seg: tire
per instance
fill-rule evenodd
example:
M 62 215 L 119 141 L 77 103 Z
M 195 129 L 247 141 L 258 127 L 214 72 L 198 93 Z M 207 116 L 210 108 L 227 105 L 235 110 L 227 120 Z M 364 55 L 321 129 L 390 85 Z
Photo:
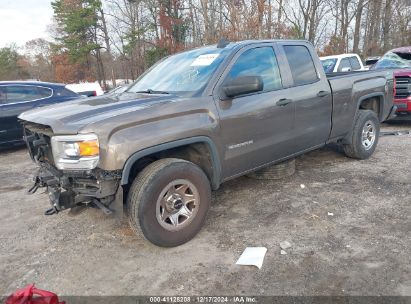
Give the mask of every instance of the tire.
M 291 159 L 278 164 L 267 167 L 248 174 L 246 176 L 254 179 L 265 180 L 276 180 L 291 176 L 295 173 L 295 159 Z
M 349 157 L 362 160 L 370 157 L 374 152 L 378 143 L 379 136 L 380 130 L 380 123 L 376 114 L 376 113 L 370 110 L 359 110 L 358 114 L 356 118 L 352 132 L 349 139 L 349 144 L 346 144 L 343 146 L 345 154 Z M 370 132 L 370 127 L 372 128 L 372 132 Z M 369 139 L 372 138 L 372 141 Z
M 137 234 L 141 234 L 148 240 L 157 246 L 166 247 L 178 246 L 190 240 L 199 232 L 203 225 L 210 206 L 211 192 L 209 180 L 203 171 L 196 165 L 185 160 L 168 158 L 156 161 L 147 166 L 134 180 L 129 190 L 126 208 L 130 226 Z

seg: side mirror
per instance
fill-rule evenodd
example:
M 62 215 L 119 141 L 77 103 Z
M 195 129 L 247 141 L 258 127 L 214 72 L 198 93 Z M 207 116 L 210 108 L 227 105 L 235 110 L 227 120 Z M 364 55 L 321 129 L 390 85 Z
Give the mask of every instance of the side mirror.
M 226 81 L 223 85 L 223 91 L 226 96 L 231 98 L 240 95 L 256 92 L 263 91 L 263 81 L 261 76 L 242 76 Z
M 341 72 L 350 72 L 351 70 L 351 68 L 349 67 L 343 67 L 341 70 Z

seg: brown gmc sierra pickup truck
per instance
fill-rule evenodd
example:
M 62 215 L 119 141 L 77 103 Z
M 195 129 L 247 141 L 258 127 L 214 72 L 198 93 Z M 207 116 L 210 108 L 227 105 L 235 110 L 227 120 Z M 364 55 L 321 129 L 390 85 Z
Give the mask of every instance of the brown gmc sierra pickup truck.
M 366 159 L 375 151 L 378 140 L 380 122 L 390 117 L 395 110 L 393 103 L 393 74 L 387 71 L 375 71 L 340 73 L 327 77 L 312 45 L 305 41 L 269 40 L 265 41 L 221 42 L 217 45 L 202 47 L 167 57 L 148 70 L 125 93 L 72 101 L 23 113 L 19 117 L 25 129 L 25 138 L 31 156 L 39 167 L 31 193 L 39 187 L 46 187 L 52 206 L 45 214 L 53 214 L 62 210 L 87 206 L 98 207 L 106 213 L 122 214 L 123 207 L 133 229 L 141 233 L 150 241 L 159 246 L 177 246 L 193 238 L 203 225 L 210 205 L 211 190 L 230 179 L 294 157 L 332 142 L 341 144 L 348 157 Z

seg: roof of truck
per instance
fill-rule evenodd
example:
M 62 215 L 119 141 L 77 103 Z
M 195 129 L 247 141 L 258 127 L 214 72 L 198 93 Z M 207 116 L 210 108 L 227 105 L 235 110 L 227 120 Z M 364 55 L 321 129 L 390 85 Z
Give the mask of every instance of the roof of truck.
M 266 39 L 262 40 L 246 40 L 230 42 L 230 44 L 235 45 L 239 45 L 256 43 L 279 42 L 292 42 L 303 43 L 307 43 L 311 44 L 312 43 L 307 40 L 302 40 L 304 39 L 299 40 L 291 39 Z
M 307 40 L 303 40 L 281 39 L 267 39 L 263 40 L 251 40 L 231 41 L 227 41 L 227 43 L 223 48 L 233 49 L 233 48 L 249 44 L 265 43 L 282 42 L 303 43 L 307 43 L 311 44 L 312 43 Z M 206 45 L 198 47 L 198 48 L 209 47 L 217 47 L 218 45 L 219 44 L 215 44 L 211 45 Z

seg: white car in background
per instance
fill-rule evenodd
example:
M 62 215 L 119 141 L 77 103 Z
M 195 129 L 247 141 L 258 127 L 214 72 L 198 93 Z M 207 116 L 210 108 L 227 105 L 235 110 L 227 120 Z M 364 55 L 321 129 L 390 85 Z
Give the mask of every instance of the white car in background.
M 323 66 L 325 73 L 343 72 L 356 71 L 361 71 L 366 70 L 358 54 L 342 54 L 340 55 L 334 55 L 330 56 L 320 57 L 321 62 Z
M 89 97 L 103 95 L 104 93 L 101 87 L 97 81 L 95 82 L 86 82 L 75 84 L 67 84 L 66 87 L 67 88 L 76 93 L 82 95 Z

